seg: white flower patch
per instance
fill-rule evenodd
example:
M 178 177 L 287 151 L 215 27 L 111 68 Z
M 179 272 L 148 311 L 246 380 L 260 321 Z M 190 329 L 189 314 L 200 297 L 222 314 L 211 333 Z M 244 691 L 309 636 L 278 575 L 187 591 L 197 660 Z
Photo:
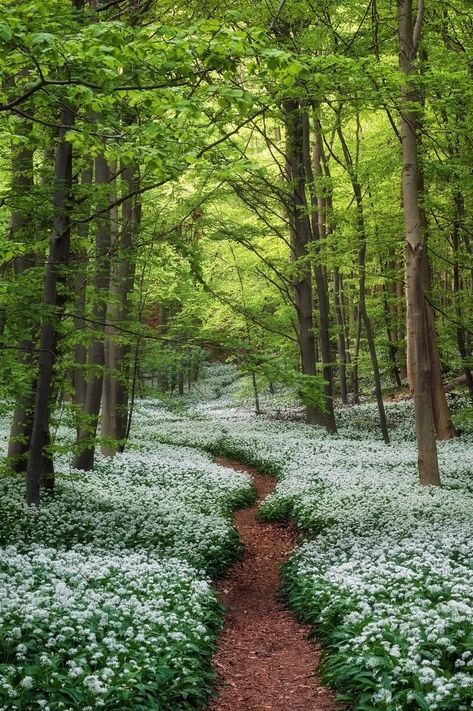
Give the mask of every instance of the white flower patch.
M 44 495 L 40 509 L 25 506 L 23 480 L 6 475 L 0 482 L 0 711 L 12 708 L 62 710 L 159 708 L 166 711 L 200 707 L 208 697 L 214 674 L 211 664 L 212 650 L 222 622 L 222 611 L 207 577 L 221 572 L 239 555 L 240 542 L 230 517 L 235 508 L 251 500 L 253 493 L 250 477 L 216 465 L 208 455 L 183 447 L 166 446 L 150 440 L 147 431 L 157 420 L 171 421 L 171 415 L 158 404 L 145 401 L 137 411 L 133 441 L 127 451 L 111 460 L 98 455 L 96 472 L 71 471 L 65 454 L 56 457 L 57 485 L 54 497 Z M 65 450 L 74 435 L 63 425 L 56 434 Z
M 329 643 L 326 667 L 328 678 L 360 711 L 471 710 L 473 695 L 473 444 L 471 434 L 438 445 L 444 487 L 438 490 L 418 485 L 412 406 L 407 401 L 386 406 L 393 444 L 387 447 L 380 440 L 376 409 L 371 405 L 339 409 L 337 437 L 305 424 L 254 416 L 235 368 L 208 368 L 209 377 L 169 411 L 159 401 L 141 401 L 134 416 L 134 436 L 127 451 L 112 461 L 99 456 L 96 473 L 69 471 L 66 456 L 58 457 L 58 493 L 37 512 L 24 507 L 22 483 L 8 478 L 0 483 L 0 536 L 4 547 L 0 563 L 1 626 L 5 633 L 0 651 L 0 711 L 14 707 L 51 709 L 150 708 L 157 695 L 164 709 L 181 708 L 186 693 L 191 709 L 203 702 L 209 685 L 209 656 L 222 618 L 205 575 L 223 569 L 237 554 L 239 542 L 229 517 L 233 508 L 247 501 L 251 491 L 248 477 L 221 468 L 198 449 L 239 459 L 278 476 L 278 486 L 262 507 L 262 515 L 273 518 L 293 516 L 308 538 L 285 569 L 286 591 L 291 603 L 307 621 L 313 622 Z M 261 395 L 268 412 L 290 407 L 297 413 L 290 392 L 282 396 Z M 71 439 L 71 430 L 61 425 L 56 436 L 66 449 Z
M 0 626 L 2 630 L 2 659 L 0 665 L 0 698 L 5 704 L 5 694 L 10 698 L 11 707 L 38 708 L 45 698 L 50 709 L 83 708 L 84 704 L 95 708 L 98 697 L 109 707 L 133 708 L 146 702 L 147 694 L 178 700 L 181 681 L 199 666 L 196 648 L 206 649 L 215 631 L 216 600 L 209 582 L 183 561 L 175 558 L 160 562 L 155 555 L 128 551 L 99 555 L 90 547 L 78 547 L 65 552 L 32 544 L 27 553 L 17 546 L 9 546 L 0 551 Z
M 309 537 L 286 568 L 286 591 L 291 602 L 305 619 L 315 624 L 330 644 L 326 665 L 327 676 L 359 709 L 444 710 L 472 708 L 473 692 L 473 440 L 470 434 L 439 444 L 439 459 L 444 487 L 430 488 L 419 486 L 412 406 L 408 401 L 386 405 L 393 444 L 386 446 L 380 441 L 376 408 L 369 404 L 339 410 L 339 433 L 329 437 L 323 430 L 298 423 L 281 421 L 233 411 L 231 401 L 225 406 L 220 399 L 216 407 L 194 408 L 194 420 L 159 423 L 159 438 L 238 458 L 277 475 L 280 482 L 262 506 L 262 515 L 272 518 L 292 516 Z
M 230 512 L 250 493 L 250 481 L 247 475 L 234 473 L 213 463 L 208 456 L 185 448 L 160 446 L 155 441 L 148 451 L 129 451 L 110 460 L 101 458 L 95 472 L 73 472 L 58 477 L 59 496 L 45 498 L 39 510 L 28 508 L 24 502 L 24 487 L 21 481 L 11 478 L 0 479 L 0 539 L 4 544 L 29 540 L 33 529 L 35 541 L 47 546 L 73 546 L 77 544 L 92 544 L 101 549 L 116 550 L 134 548 L 158 551 L 165 556 L 177 556 L 211 572 L 217 572 L 238 549 L 238 538 L 230 519 Z

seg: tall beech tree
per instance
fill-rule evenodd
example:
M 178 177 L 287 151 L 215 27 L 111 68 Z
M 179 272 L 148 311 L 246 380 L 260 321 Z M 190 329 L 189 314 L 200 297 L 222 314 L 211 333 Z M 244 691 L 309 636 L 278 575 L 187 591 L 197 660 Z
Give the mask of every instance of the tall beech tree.
M 111 246 L 112 260 L 110 283 L 110 298 L 107 307 L 107 338 L 105 344 L 105 373 L 103 381 L 101 435 L 103 440 L 102 453 L 111 456 L 123 449 L 127 434 L 129 407 L 129 385 L 131 365 L 131 349 L 129 340 L 116 329 L 131 321 L 131 298 L 134 284 L 136 263 L 136 252 L 135 243 L 139 236 L 141 217 L 141 202 L 139 197 L 127 197 L 121 207 L 121 220 Z M 121 176 L 124 195 L 130 195 L 139 186 L 139 177 L 136 167 L 124 165 Z
M 294 270 L 293 280 L 298 328 L 301 368 L 302 375 L 313 376 L 316 372 L 316 364 L 313 301 L 311 265 L 309 258 L 309 247 L 311 236 L 304 170 L 304 142 L 303 115 L 300 104 L 297 100 L 286 100 L 283 107 L 286 136 L 287 178 L 291 187 L 290 216 L 291 245 Z M 324 424 L 324 416 L 310 399 L 310 394 L 306 393 L 306 411 L 307 421 L 311 424 Z
M 325 398 L 324 403 L 323 424 L 330 433 L 334 433 L 336 429 L 336 423 L 334 411 L 333 361 L 332 346 L 330 331 L 330 308 L 328 282 L 326 268 L 323 262 L 323 250 L 321 246 L 321 241 L 326 239 L 329 229 L 328 218 L 327 199 L 316 185 L 315 176 L 321 177 L 323 173 L 322 163 L 323 159 L 323 148 L 319 122 L 314 121 L 315 131 L 312 139 L 310 129 L 311 125 L 310 114 L 305 107 L 301 106 L 302 118 L 302 146 L 304 166 L 304 175 L 308 197 L 310 219 L 311 239 L 316 251 L 314 268 L 317 298 L 317 309 L 319 317 L 319 337 L 323 377 L 325 382 L 324 389 Z
M 29 203 L 34 184 L 34 149 L 28 145 L 12 146 L 11 172 L 12 176 L 12 191 L 19 203 L 12 211 L 10 226 L 10 240 L 17 240 L 26 245 L 28 240 L 27 232 L 29 224 L 33 217 L 33 212 Z M 10 433 L 7 457 L 7 461 L 9 468 L 18 473 L 25 471 L 31 436 L 33 416 L 34 380 L 29 375 L 22 392 L 17 396 Z M 26 332 L 18 342 L 18 353 L 21 364 L 30 371 L 34 366 L 35 322 L 31 323 L 31 318 L 26 318 L 28 323 L 23 324 Z M 16 277 L 20 277 L 35 264 L 36 251 L 26 249 L 25 253 L 14 260 L 14 270 Z M 28 123 L 24 125 L 26 136 L 32 125 Z
M 400 51 L 400 66 L 405 78 L 402 96 L 402 110 L 401 131 L 403 166 L 402 187 L 406 234 L 406 277 L 408 349 L 412 373 L 418 453 L 418 462 L 420 482 L 425 485 L 441 485 L 436 446 L 434 408 L 431 389 L 432 372 L 429 351 L 429 339 L 435 336 L 428 330 L 433 326 L 427 319 L 424 281 L 426 256 L 424 226 L 419 199 L 418 183 L 419 173 L 418 161 L 419 95 L 414 83 L 415 65 L 424 17 L 424 4 L 421 0 L 414 23 L 412 0 L 398 0 Z
M 111 222 L 108 188 L 113 178 L 107 158 L 102 154 L 95 159 L 95 184 L 98 190 L 98 198 L 96 213 L 96 230 L 93 289 L 93 299 L 92 318 L 93 334 L 89 347 L 87 362 L 88 377 L 86 377 L 85 397 L 83 405 L 82 420 L 77 439 L 77 454 L 74 460 L 74 468 L 89 470 L 93 468 L 94 460 L 96 435 L 100 412 L 105 360 L 105 339 L 107 306 L 110 278 Z
M 44 483 L 50 488 L 52 484 L 52 472 L 47 460 L 52 461 L 52 452 L 48 451 L 50 440 L 50 412 L 52 404 L 53 370 L 57 355 L 60 308 L 62 297 L 59 289 L 60 281 L 64 279 L 64 268 L 68 262 L 70 254 L 70 226 L 72 175 L 72 146 L 67 137 L 69 129 L 73 126 L 75 115 L 72 108 L 66 103 L 60 115 L 61 126 L 56 151 L 54 171 L 54 220 L 44 278 L 43 313 L 40 331 L 37 379 L 31 437 L 27 468 L 27 482 L 26 497 L 28 503 L 38 505 L 40 498 L 40 483 Z

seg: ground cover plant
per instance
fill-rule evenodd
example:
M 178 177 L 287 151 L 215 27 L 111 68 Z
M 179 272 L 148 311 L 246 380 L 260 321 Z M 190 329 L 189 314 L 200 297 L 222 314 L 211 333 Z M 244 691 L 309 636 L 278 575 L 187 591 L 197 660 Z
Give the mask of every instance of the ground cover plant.
M 181 447 L 147 445 L 140 434 L 151 413 L 147 402 L 136 413 L 134 440 L 129 450 L 113 460 L 101 458 L 94 472 L 69 471 L 64 460 L 55 495 L 46 497 L 38 510 L 24 504 L 24 482 L 8 475 L 0 479 L 0 517 L 0 709 L 11 709 L 194 709 L 205 702 L 212 688 L 214 677 L 210 658 L 224 617 L 209 578 L 222 573 L 241 551 L 238 536 L 231 522 L 232 509 L 252 500 L 253 491 L 247 475 L 231 473 L 213 463 L 207 455 Z M 68 438 L 67 429 L 58 434 Z M 160 409 L 162 418 L 170 414 Z
M 277 490 L 262 503 L 260 516 L 272 520 L 292 517 L 304 533 L 306 541 L 285 568 L 285 595 L 302 619 L 313 624 L 326 643 L 325 676 L 358 711 L 419 709 L 464 710 L 473 706 L 473 437 L 467 432 L 458 438 L 438 444 L 444 486 L 440 488 L 421 487 L 417 482 L 412 403 L 406 401 L 386 405 L 393 444 L 387 446 L 378 440 L 375 406 L 368 404 L 340 410 L 338 436 L 332 436 L 298 422 L 285 422 L 254 415 L 223 396 L 216 403 L 213 415 L 210 405 L 194 410 L 194 419 L 162 421 L 157 429 L 159 438 L 183 443 L 243 460 L 278 476 Z M 459 398 L 455 407 L 461 411 L 468 400 Z

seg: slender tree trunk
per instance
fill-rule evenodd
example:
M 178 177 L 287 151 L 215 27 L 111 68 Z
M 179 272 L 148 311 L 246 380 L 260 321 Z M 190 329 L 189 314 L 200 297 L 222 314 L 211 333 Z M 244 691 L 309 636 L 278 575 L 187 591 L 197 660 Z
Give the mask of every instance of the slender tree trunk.
M 114 207 L 110 212 L 110 234 L 111 238 L 109 299 L 106 308 L 106 318 L 104 352 L 104 370 L 102 382 L 101 409 L 101 450 L 104 456 L 113 457 L 118 450 L 119 443 L 117 428 L 117 394 L 120 365 L 117 356 L 117 349 L 116 326 L 120 325 L 122 318 L 119 300 L 120 294 L 119 274 L 121 255 L 119 246 L 121 237 L 121 233 L 125 226 L 119 222 L 118 207 Z M 112 190 L 109 201 L 113 202 L 117 198 L 116 190 Z M 110 167 L 110 172 L 116 174 L 116 161 Z
M 180 366 L 179 372 L 178 375 L 178 392 L 179 396 L 183 396 L 184 394 L 184 373 L 183 366 Z
M 358 308 L 356 372 L 356 378 L 358 378 L 358 357 L 360 345 L 361 329 L 361 321 L 364 325 L 372 364 L 376 400 L 378 408 L 380 427 L 385 444 L 390 442 L 381 384 L 381 378 L 372 324 L 367 311 L 366 300 L 366 267 L 367 235 L 365 221 L 363 195 L 357 172 L 357 165 L 353 160 L 340 125 L 338 125 L 338 133 L 351 182 L 357 210 L 357 224 L 359 240 L 358 260 L 359 268 L 359 301 Z M 357 133 L 357 141 L 359 141 L 358 132 Z
M 441 440 L 450 439 L 456 435 L 455 429 L 452 422 L 447 401 L 443 382 L 439 350 L 436 335 L 436 328 L 434 312 L 431 303 L 431 293 L 432 275 L 429 255 L 427 250 L 428 236 L 428 225 L 427 216 L 424 208 L 425 192 L 424 173 L 421 165 L 418 164 L 417 188 L 424 240 L 424 260 L 423 258 L 425 310 L 427 336 L 431 374 L 430 382 L 431 386 L 434 421 L 437 439 Z M 422 143 L 418 142 L 418 153 Z
M 245 296 L 244 284 L 243 279 L 235 253 L 231 245 L 230 248 L 239 282 L 240 288 L 241 301 L 245 314 L 245 326 L 247 346 L 250 352 L 254 352 L 256 349 L 252 336 L 251 327 L 247 314 L 247 306 Z M 255 406 L 255 412 L 257 415 L 261 413 L 256 375 L 253 369 L 251 375 Z
M 40 336 L 40 349 L 38 361 L 38 370 L 32 431 L 27 468 L 27 488 L 26 493 L 27 503 L 39 505 L 40 497 L 40 485 L 47 460 L 50 454 L 47 450 L 49 442 L 50 407 L 52 392 L 53 369 L 56 357 L 59 314 L 57 309 L 61 301 L 58 292 L 58 284 L 61 278 L 61 270 L 68 262 L 70 250 L 70 193 L 72 178 L 72 147 L 65 137 L 67 132 L 74 122 L 74 114 L 70 107 L 65 105 L 62 111 L 59 141 L 56 151 L 54 179 L 55 183 L 54 194 L 54 222 L 44 280 L 43 312 Z M 50 480 L 53 472 L 48 471 Z
M 314 173 L 319 179 L 322 175 L 322 138 L 320 125 L 316 121 L 316 126 L 313 155 L 313 169 L 311 157 L 310 123 L 308 113 L 304 111 L 302 115 L 302 143 L 305 177 L 308 186 L 309 192 L 312 238 L 317 249 L 317 257 L 315 267 L 315 276 L 318 299 L 319 321 L 320 326 L 319 333 L 320 347 L 322 359 L 322 370 L 325 383 L 324 389 L 325 399 L 324 425 L 329 433 L 336 433 L 336 427 L 333 399 L 333 374 L 332 363 L 333 359 L 330 335 L 330 309 L 327 278 L 326 271 L 321 258 L 322 247 L 320 241 L 327 236 L 327 207 L 325 197 L 316 188 Z
M 340 387 L 340 396 L 343 404 L 348 404 L 348 392 L 346 367 L 347 363 L 347 350 L 345 336 L 345 328 L 342 297 L 341 290 L 341 282 L 339 270 L 336 267 L 334 277 L 334 298 L 337 321 L 338 329 L 337 339 L 338 345 L 338 363 Z
M 131 382 L 130 389 L 130 400 L 129 404 L 127 425 L 126 434 L 126 440 L 128 440 L 130 434 L 135 404 L 139 373 L 139 368 L 140 338 L 138 338 L 136 344 L 133 355 L 133 361 Z M 173 393 L 175 385 L 171 384 L 171 396 Z
M 113 264 L 110 288 L 111 298 L 108 307 L 108 319 L 110 323 L 106 344 L 106 368 L 102 399 L 102 437 L 108 439 L 102 446 L 102 452 L 108 456 L 113 456 L 118 451 L 123 451 L 127 430 L 131 350 L 129 343 L 124 341 L 123 337 L 113 324 L 119 327 L 128 321 L 130 314 L 130 297 L 133 290 L 136 258 L 134 242 L 136 234 L 139 232 L 141 219 L 141 205 L 135 198 L 129 198 L 123 202 L 120 228 L 113 246 Z M 122 174 L 122 183 L 125 196 L 138 186 L 138 177 L 131 167 L 124 167 Z
M 434 313 L 432 306 L 426 300 L 425 307 L 427 334 L 431 372 L 431 384 L 433 411 L 435 427 L 437 439 L 441 440 L 450 439 L 456 436 L 456 432 L 452 422 L 445 392 L 442 375 L 440 359 L 436 335 L 436 329 Z M 431 284 L 431 271 L 428 253 L 424 253 L 424 290 L 425 294 L 430 294 Z
M 355 340 L 353 354 L 351 378 L 352 386 L 352 392 L 351 403 L 354 405 L 359 403 L 360 392 L 359 377 L 359 359 L 361 343 L 362 318 L 360 309 L 358 304 L 355 317 Z
M 94 287 L 94 302 L 92 312 L 92 327 L 94 331 L 88 354 L 88 366 L 90 373 L 87 382 L 83 413 L 76 445 L 78 450 L 73 463 L 74 468 L 86 470 L 93 469 L 95 453 L 97 426 L 99 417 L 103 378 L 104 356 L 105 324 L 110 276 L 110 212 L 106 209 L 109 203 L 108 188 L 110 177 L 109 165 L 102 154 L 95 159 L 95 180 L 99 193 L 96 244 Z
M 75 294 L 74 307 L 74 327 L 78 335 L 85 331 L 86 287 L 86 271 L 87 255 L 85 250 L 81 250 L 75 253 L 75 261 L 77 265 L 77 271 L 74 277 L 74 290 Z M 74 363 L 72 376 L 73 392 L 73 401 L 79 409 L 84 407 L 86 388 L 85 370 L 87 359 L 87 349 L 84 343 L 80 340 L 74 345 Z
M 412 319 L 412 318 L 409 312 L 409 304 L 407 304 L 406 313 L 406 324 L 405 328 L 406 334 L 406 372 L 409 389 L 413 395 L 414 391 L 415 377 L 414 366 L 412 357 L 411 353 L 412 347 L 412 341 L 409 337 L 409 325 Z M 406 285 L 406 300 L 408 299 L 407 284 Z M 407 275 L 407 268 L 406 273 Z
M 383 304 L 388 345 L 389 358 L 391 365 L 391 370 L 392 378 L 397 387 L 400 388 L 402 384 L 400 374 L 397 355 L 398 355 L 398 349 L 395 340 L 394 331 L 391 319 L 391 313 L 386 292 L 386 286 L 383 285 L 384 296 L 383 297 Z
M 341 358 L 339 366 L 340 388 L 346 390 L 346 396 L 344 404 L 348 404 L 347 368 L 351 363 L 349 328 L 349 313 L 346 309 L 344 294 L 343 279 L 336 266 L 333 273 L 337 272 L 337 285 L 334 284 L 335 306 L 337 323 L 342 327 L 341 337 L 332 343 L 332 354 L 336 349 L 339 351 Z M 320 123 L 318 134 L 320 145 L 319 152 L 323 167 L 323 177 L 330 186 L 325 189 L 323 210 L 324 220 L 324 234 L 326 238 L 334 229 L 333 220 L 333 188 L 331 187 L 332 179 L 328 157 L 323 147 Z M 344 379 L 344 385 L 341 384 Z
M 367 313 L 366 308 L 362 308 L 362 316 L 367 338 L 368 346 L 372 363 L 375 388 L 375 392 L 377 403 L 381 430 L 384 442 L 388 445 L 390 441 L 381 385 L 381 379 L 377 355 L 374 335 L 371 321 Z
M 396 341 L 398 345 L 399 372 L 402 381 L 408 379 L 407 366 L 406 337 L 406 292 L 403 278 L 396 281 L 394 289 L 395 289 L 396 302 L 394 307 L 396 327 Z M 396 263 L 395 270 L 397 274 L 404 270 L 404 264 Z
M 312 376 L 316 374 L 315 342 L 314 334 L 311 268 L 307 263 L 308 257 L 308 246 L 310 239 L 310 228 L 308 216 L 308 208 L 305 193 L 302 146 L 303 139 L 301 114 L 299 103 L 293 100 L 284 102 L 284 108 L 286 132 L 286 148 L 288 180 L 290 184 L 292 201 L 290 218 L 291 228 L 292 251 L 294 263 L 294 287 L 295 301 L 298 323 L 298 331 L 301 365 L 301 370 L 304 375 Z M 325 424 L 323 415 L 313 403 L 305 402 L 307 421 L 311 424 Z
M 431 373 L 425 306 L 424 283 L 424 269 L 425 247 L 422 217 L 419 204 L 418 189 L 418 113 L 415 109 L 415 103 L 419 98 L 410 85 L 409 77 L 415 70 L 414 64 L 423 16 L 423 2 L 420 6 L 415 27 L 412 16 L 412 0 L 398 0 L 400 48 L 400 67 L 406 78 L 406 83 L 402 91 L 401 137 L 402 141 L 403 175 L 403 201 L 406 235 L 406 282 L 408 325 L 408 351 L 414 387 L 414 401 L 418 454 L 418 463 L 420 483 L 426 485 L 441 485 L 438 463 L 431 389 L 430 385 Z
M 88 260 L 86 247 L 82 246 L 74 254 L 76 266 L 74 278 L 74 291 L 75 295 L 74 308 L 74 325 L 78 339 L 74 347 L 74 367 L 72 376 L 73 384 L 73 401 L 79 411 L 83 410 L 86 392 L 86 384 L 85 371 L 87 360 L 87 349 L 82 336 L 86 328 L 85 318 L 87 286 L 87 264 Z M 86 190 L 91 188 L 94 170 L 90 167 L 83 171 L 81 178 L 81 185 Z M 87 239 L 89 232 L 89 221 L 78 222 L 78 235 L 83 242 Z M 79 421 L 75 426 L 79 432 Z M 86 200 L 86 206 L 90 202 Z
M 22 473 L 26 471 L 27 463 L 27 457 L 30 445 L 33 421 L 33 410 L 34 402 L 35 383 L 29 384 L 29 391 L 18 397 L 15 406 L 10 432 L 7 455 L 7 465 L 9 470 L 16 473 Z M 34 360 L 30 352 L 21 351 L 19 357 L 20 361 L 24 366 L 34 368 Z
M 459 261 L 460 241 L 460 237 L 464 220 L 465 207 L 463 194 L 457 190 L 454 197 L 455 207 L 455 218 L 453 228 L 453 245 L 454 257 L 453 280 L 453 288 L 455 304 L 455 310 L 457 323 L 456 334 L 457 342 L 467 385 L 470 395 L 473 396 L 473 376 L 470 362 L 471 356 L 468 352 L 465 330 L 461 324 L 463 316 L 460 302 L 460 298 L 462 290 Z
M 34 398 L 35 383 L 28 380 L 24 390 L 17 398 L 10 433 L 7 457 L 7 464 L 9 469 L 17 473 L 26 472 L 27 456 L 29 450 L 33 420 Z M 22 200 L 29 199 L 33 186 L 33 150 L 23 146 L 19 148 L 12 147 L 12 187 L 13 198 Z M 28 318 L 25 314 L 24 329 L 32 333 L 20 339 L 18 343 L 18 360 L 24 368 L 26 373 L 34 373 L 35 363 L 34 353 L 35 345 L 33 337 L 34 325 L 28 322 Z M 18 240 L 24 242 L 26 237 L 24 233 L 29 227 L 28 223 L 29 217 L 28 210 L 22 205 L 15 208 L 12 213 L 10 225 L 10 237 L 12 241 Z M 34 264 L 35 255 L 30 252 L 15 260 L 15 273 L 18 278 Z
M 140 363 L 141 339 L 139 335 L 136 339 L 131 359 L 131 375 L 129 389 L 129 401 L 127 413 L 127 419 L 126 434 L 123 450 L 130 435 L 134 411 L 136 396 L 136 392 L 140 385 L 139 381 L 140 377 L 139 369 Z M 146 270 L 146 266 L 144 265 L 139 278 L 137 289 L 139 296 L 137 315 L 138 323 L 142 323 L 145 304 L 145 293 L 143 287 Z M 141 203 L 136 203 L 137 212 L 136 217 L 136 224 L 141 225 Z M 174 386 L 171 386 L 173 392 Z M 174 377 L 173 373 L 170 378 Z

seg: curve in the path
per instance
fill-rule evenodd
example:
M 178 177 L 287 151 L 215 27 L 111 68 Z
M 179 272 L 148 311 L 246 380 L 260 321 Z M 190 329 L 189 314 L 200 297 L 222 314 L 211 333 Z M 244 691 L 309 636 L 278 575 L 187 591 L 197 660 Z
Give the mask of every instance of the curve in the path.
M 289 525 L 256 522 L 257 503 L 272 491 L 276 480 L 236 462 L 220 458 L 219 464 L 252 474 L 259 498 L 253 507 L 237 511 L 235 521 L 245 547 L 245 556 L 218 585 L 220 597 L 227 608 L 226 624 L 214 662 L 221 678 L 218 698 L 211 703 L 209 711 L 334 711 L 339 708 L 331 691 L 321 683 L 316 674 L 321 655 L 320 648 L 308 641 L 309 628 L 298 623 L 282 603 L 279 596 L 281 587 L 280 568 L 297 545 L 297 536 Z

